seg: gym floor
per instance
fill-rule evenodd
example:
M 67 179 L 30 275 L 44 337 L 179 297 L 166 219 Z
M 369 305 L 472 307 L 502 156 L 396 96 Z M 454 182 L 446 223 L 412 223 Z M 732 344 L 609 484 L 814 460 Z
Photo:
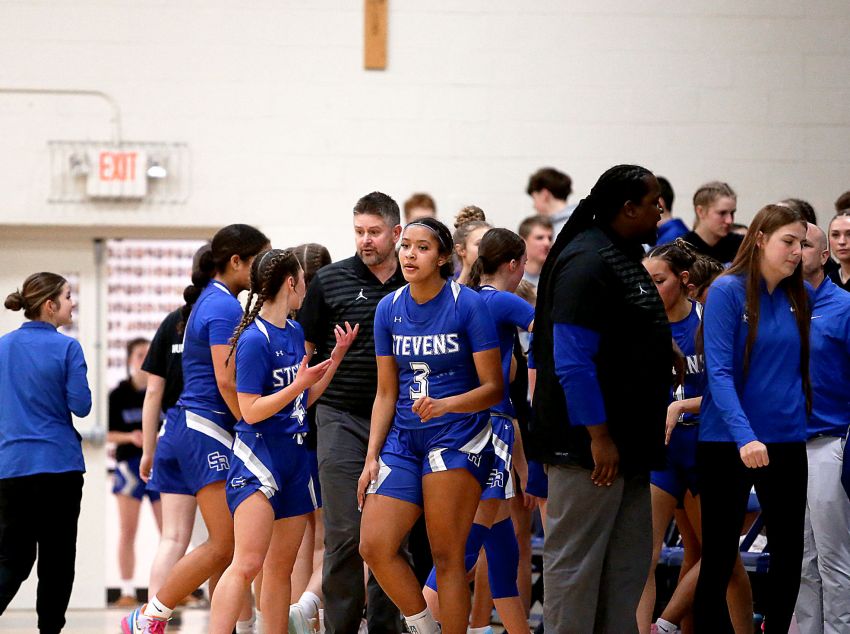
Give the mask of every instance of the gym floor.
M 102 609 L 100 610 L 69 610 L 66 616 L 67 622 L 62 634 L 121 634 L 120 619 L 129 611 L 122 609 Z M 177 618 L 169 624 L 167 634 L 204 634 L 207 630 L 209 612 L 205 609 L 181 610 L 179 622 Z M 31 634 L 37 631 L 37 617 L 35 611 L 25 610 L 10 610 L 0 618 L 0 629 L 5 634 Z
M 66 616 L 67 622 L 62 634 L 121 634 L 120 620 L 127 611 L 122 609 L 103 609 L 101 610 L 69 610 Z M 176 617 L 170 622 L 167 630 L 167 634 L 204 634 L 207 630 L 209 611 L 205 609 L 187 609 L 179 612 L 179 621 Z M 34 611 L 24 610 L 11 610 L 0 617 L 0 630 L 5 634 L 31 634 L 37 631 L 37 618 Z M 494 627 L 494 632 L 503 632 L 501 628 Z

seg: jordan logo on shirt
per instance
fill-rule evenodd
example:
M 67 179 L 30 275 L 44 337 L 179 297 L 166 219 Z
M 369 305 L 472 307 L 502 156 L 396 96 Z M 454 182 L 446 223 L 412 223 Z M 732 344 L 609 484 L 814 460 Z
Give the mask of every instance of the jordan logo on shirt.
M 361 299 L 366 300 L 367 298 L 363 293 L 363 289 L 361 288 L 357 296 L 354 301 L 360 300 Z
M 640 283 L 638 286 L 640 296 L 641 295 L 648 294 L 648 293 L 643 287 Z

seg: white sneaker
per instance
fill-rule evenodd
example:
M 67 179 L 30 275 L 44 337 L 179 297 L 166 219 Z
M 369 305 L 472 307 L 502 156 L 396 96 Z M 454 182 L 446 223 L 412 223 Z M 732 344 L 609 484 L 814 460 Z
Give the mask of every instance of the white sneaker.
M 299 605 L 295 604 L 290 606 L 289 613 L 289 617 L 288 634 L 311 634 L 315 631 L 304 615 Z

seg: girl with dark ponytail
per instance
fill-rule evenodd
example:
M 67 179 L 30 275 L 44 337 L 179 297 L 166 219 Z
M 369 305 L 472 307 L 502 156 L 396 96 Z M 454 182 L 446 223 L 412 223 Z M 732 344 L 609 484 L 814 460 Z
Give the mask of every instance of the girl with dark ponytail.
M 495 457 L 493 471 L 483 492 L 466 545 L 465 559 L 469 570 L 474 566 L 483 545 L 487 557 L 489 586 L 496 609 L 508 633 L 524 632 L 528 627 L 526 610 L 520 597 L 517 583 L 519 550 L 508 501 L 516 495 L 516 484 L 513 478 L 515 439 L 519 437 L 515 419 L 516 413 L 510 397 L 511 362 L 518 328 L 529 332 L 533 329 L 534 308 L 514 293 L 525 271 L 526 249 L 524 240 L 510 230 L 495 227 L 484 233 L 478 249 L 478 256 L 471 268 L 469 286 L 479 287 L 479 294 L 497 328 L 502 367 L 503 391 L 501 401 L 490 409 L 490 420 Z M 424 590 L 429 605 L 436 614 L 437 596 L 436 570 L 432 570 Z M 522 481 L 527 482 L 527 466 L 520 442 L 517 446 L 516 464 Z M 486 622 L 476 623 L 474 614 L 470 626 L 474 628 L 488 626 L 491 607 L 487 607 Z
M 335 326 L 336 346 L 328 359 L 309 368 L 301 325 L 287 317 L 300 307 L 305 293 L 304 273 L 292 250 L 270 250 L 256 259 L 251 273 L 251 296 L 254 300 L 230 340 L 231 354 L 235 351 L 237 394 L 242 417 L 236 424 L 232 459 L 228 473 L 227 502 L 234 516 L 235 550 L 233 561 L 224 573 L 213 596 L 209 631 L 214 634 L 230 634 L 235 626 L 244 598 L 254 578 L 263 570 L 261 601 L 264 629 L 275 632 L 287 632 L 292 569 L 307 522 L 307 515 L 316 509 L 315 487 L 302 438 L 307 431 L 306 408 L 321 396 L 358 332 L 359 326 Z
M 167 425 L 156 450 L 153 483 L 160 492 L 195 496 L 210 533 L 208 540 L 179 561 L 149 603 L 121 619 L 124 633 L 155 631 L 170 617 L 175 606 L 205 581 L 223 571 L 232 556 L 233 542 L 233 521 L 226 504 L 224 481 L 229 464 L 233 427 L 240 414 L 233 368 L 227 366 L 231 337 L 244 312 L 236 296 L 250 287 L 251 267 L 258 253 L 269 248 L 268 238 L 256 228 L 241 223 L 223 227 L 213 238 L 208 252 L 202 252 L 192 283 L 183 294 L 187 304 L 184 316 L 189 313 L 185 326 L 182 363 L 184 384 L 178 405 L 180 409 L 175 420 Z
M 236 256 L 243 262 L 247 262 L 269 246 L 269 240 L 263 233 L 251 226 L 242 224 L 233 224 L 225 227 L 218 231 L 209 247 L 199 250 L 197 264 L 193 263 L 193 270 L 190 285 L 186 287 L 183 294 L 185 303 L 182 309 L 184 327 L 188 321 L 192 308 L 199 298 L 202 292 L 215 277 L 225 271 L 229 262 Z

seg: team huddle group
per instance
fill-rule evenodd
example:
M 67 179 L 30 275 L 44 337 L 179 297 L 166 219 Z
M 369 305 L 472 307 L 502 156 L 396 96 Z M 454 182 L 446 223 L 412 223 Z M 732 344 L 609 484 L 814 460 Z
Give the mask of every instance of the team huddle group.
M 749 227 L 735 226 L 736 194 L 725 182 L 708 182 L 694 194 L 696 225 L 691 232 L 673 215 L 670 183 L 638 165 L 618 165 L 605 172 L 578 206 L 568 206 L 570 178 L 549 167 L 532 174 L 527 188 L 538 214 L 522 221 L 517 232 L 490 226 L 479 207 L 463 208 L 450 232 L 427 195 L 415 195 L 403 208 L 379 191 L 360 198 L 352 209 L 356 255 L 334 263 L 320 244 L 274 249 L 262 231 L 239 223 L 222 228 L 196 256 L 184 306 L 164 319 L 141 367 L 151 375 L 144 398 L 142 456 L 118 469 L 121 490 L 137 477 L 163 499 L 163 537 L 150 569 L 149 601 L 120 620 L 123 634 L 163 633 L 180 602 L 210 580 L 210 633 L 357 632 L 486 633 L 493 605 L 509 634 L 529 632 L 531 511 L 538 506 L 543 520 L 544 630 L 558 633 L 753 632 L 753 596 L 738 541 L 760 511 L 769 540 L 770 560 L 762 606 L 764 631 L 786 634 L 794 614 L 803 634 L 850 632 L 850 500 L 842 485 L 843 450 L 850 418 L 850 214 L 850 192 L 840 197 L 826 234 L 806 202 L 791 198 L 759 209 Z M 70 323 L 73 303 L 66 279 L 37 272 L 5 300 L 7 309 L 24 310 L 29 321 L 0 339 L 0 614 L 39 558 L 38 618 L 41 633 L 61 632 L 71 589 L 84 463 L 70 413 L 85 417 L 92 406 L 81 345 L 56 329 Z M 676 591 L 657 616 L 655 566 L 672 517 L 682 535 L 684 558 Z M 196 504 L 210 536 L 186 554 Z M 296 561 L 307 559 L 308 573 L 293 584 Z

